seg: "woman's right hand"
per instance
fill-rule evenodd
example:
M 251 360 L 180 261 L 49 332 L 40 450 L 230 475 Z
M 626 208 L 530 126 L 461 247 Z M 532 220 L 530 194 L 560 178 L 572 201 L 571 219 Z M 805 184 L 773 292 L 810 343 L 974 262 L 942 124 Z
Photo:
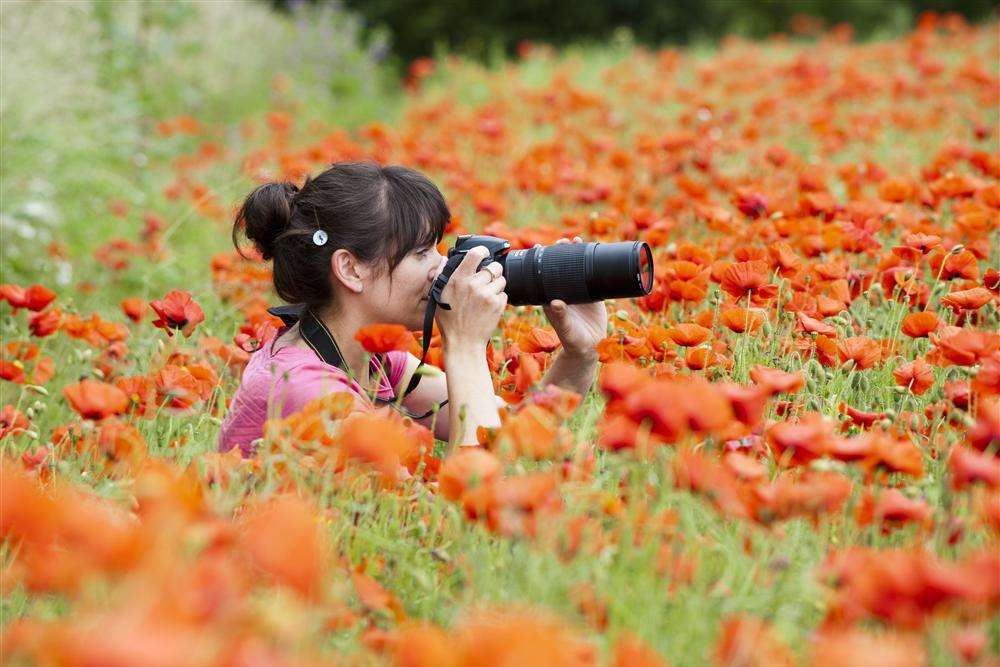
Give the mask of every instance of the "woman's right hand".
M 441 331 L 443 341 L 447 344 L 460 344 L 485 345 L 495 330 L 507 302 L 507 296 L 504 290 L 506 282 L 502 274 L 502 266 L 494 261 L 479 271 L 475 270 L 490 253 L 485 246 L 476 246 L 468 251 L 462 261 L 450 277 L 441 297 L 443 302 L 451 305 L 451 310 L 437 308 L 435 318 Z

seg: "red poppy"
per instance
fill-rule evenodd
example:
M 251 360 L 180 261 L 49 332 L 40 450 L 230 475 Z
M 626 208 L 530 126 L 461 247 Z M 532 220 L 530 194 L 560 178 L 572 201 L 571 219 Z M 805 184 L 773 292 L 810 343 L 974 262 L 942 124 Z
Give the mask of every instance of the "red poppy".
M 683 347 L 697 346 L 706 341 L 711 335 L 711 330 L 694 323 L 685 323 L 670 327 L 667 331 L 667 336 L 676 344 Z
M 0 299 L 5 300 L 15 309 L 24 308 L 33 311 L 41 311 L 56 298 L 56 294 L 41 284 L 34 284 L 27 288 L 23 288 L 17 285 L 3 283 L 0 287 Z
M 979 359 L 989 355 L 1000 348 L 1000 335 L 990 332 L 979 331 L 968 329 L 953 329 L 944 334 L 935 343 L 945 358 L 958 366 L 970 366 L 976 363 Z
M 518 343 L 522 350 L 527 353 L 544 352 L 551 352 L 557 349 L 561 344 L 560 340 L 554 330 L 537 327 L 532 327 L 530 331 L 519 339 Z
M 62 316 L 61 311 L 56 308 L 44 311 L 32 316 L 29 320 L 29 328 L 33 336 L 42 337 L 48 336 L 58 331 Z
M 806 463 L 825 454 L 832 443 L 832 425 L 818 414 L 810 413 L 798 422 L 779 422 L 767 430 L 766 435 L 767 441 L 778 458 L 782 459 L 786 458 L 793 466 Z
M 993 295 L 985 288 L 981 287 L 976 287 L 971 289 L 955 291 L 945 295 L 941 298 L 941 303 L 951 308 L 956 311 L 972 310 L 976 310 L 988 303 L 993 299 Z
M 768 283 L 769 271 L 767 263 L 760 260 L 755 261 L 739 262 L 730 265 L 722 271 L 720 283 L 722 289 L 737 299 L 748 296 L 763 298 L 771 298 L 777 294 L 778 286 Z
M 751 379 L 757 384 L 767 389 L 771 394 L 796 392 L 803 388 L 805 382 L 804 378 L 800 372 L 788 372 L 758 364 L 751 367 L 749 374 Z
M 85 379 L 77 383 L 64 387 L 63 392 L 73 409 L 85 419 L 100 420 L 113 415 L 122 414 L 128 408 L 129 400 L 125 393 L 116 386 L 92 379 Z
M 24 414 L 18 410 L 12 405 L 4 405 L 0 413 L 0 440 L 8 435 L 20 433 L 27 429 L 30 423 Z
M 281 585 L 287 586 L 303 597 L 312 598 L 320 592 L 320 585 L 325 569 L 321 536 L 316 520 L 316 512 L 294 494 L 282 494 L 251 510 L 246 519 L 242 541 L 254 565 Z
M 909 337 L 916 338 L 925 337 L 930 333 L 936 330 L 938 326 L 938 317 L 934 312 L 926 311 L 911 313 L 904 317 L 901 327 L 902 332 Z
M 893 371 L 893 375 L 898 385 L 907 388 L 915 395 L 921 395 L 927 391 L 934 383 L 934 376 L 931 366 L 922 358 L 918 358 L 913 361 L 901 365 Z
M 372 324 L 359 329 L 354 336 L 355 340 L 359 341 L 366 350 L 374 354 L 381 354 L 391 351 L 405 351 L 420 355 L 420 349 L 412 333 L 402 325 L 396 324 Z
M 815 333 L 833 337 L 837 336 L 837 331 L 835 327 L 821 320 L 812 318 L 804 312 L 800 311 L 796 313 L 798 322 L 798 326 L 804 331 L 808 333 Z
M 892 526 L 908 523 L 915 523 L 925 525 L 931 525 L 933 513 L 931 508 L 925 501 L 909 499 L 896 489 L 885 489 L 876 497 L 869 491 L 865 492 L 858 510 L 857 517 L 858 524 L 862 526 L 868 525 L 873 523 L 887 529 Z
M 445 498 L 455 501 L 459 500 L 466 491 L 479 485 L 487 484 L 499 478 L 502 468 L 500 461 L 491 453 L 480 448 L 464 448 L 445 459 L 441 466 L 438 478 L 440 492 Z
M 197 325 L 205 319 L 204 312 L 188 291 L 174 290 L 165 295 L 164 299 L 151 301 L 150 305 L 160 319 L 154 320 L 153 325 L 164 330 L 172 337 L 172 329 L 178 329 L 187 337 L 191 334 Z
M 138 323 L 144 318 L 148 310 L 147 302 L 142 299 L 137 297 L 127 297 L 121 303 L 121 308 L 124 314 L 133 322 Z
M 764 322 L 765 318 L 764 313 L 757 309 L 751 309 L 732 307 L 724 309 L 720 316 L 720 323 L 735 333 L 741 333 L 754 332 L 760 329 Z
M 994 454 L 979 452 L 959 445 L 953 447 L 948 463 L 951 474 L 951 486 L 958 491 L 974 483 L 982 483 L 990 488 L 1000 487 L 1000 458 Z
M 853 360 L 856 368 L 860 370 L 871 368 L 879 363 L 882 357 L 882 352 L 878 343 L 870 338 L 862 336 L 858 336 L 837 341 L 837 351 L 842 362 Z

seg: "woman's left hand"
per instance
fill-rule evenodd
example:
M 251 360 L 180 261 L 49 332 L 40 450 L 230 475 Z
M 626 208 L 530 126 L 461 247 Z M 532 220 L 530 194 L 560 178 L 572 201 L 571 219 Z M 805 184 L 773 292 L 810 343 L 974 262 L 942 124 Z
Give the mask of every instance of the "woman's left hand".
M 542 307 L 546 316 L 553 327 L 567 354 L 578 356 L 587 356 L 596 355 L 596 345 L 607 336 L 608 313 L 603 301 L 570 305 L 557 299 Z M 573 238 L 573 243 L 583 243 L 583 239 L 578 236 Z M 555 242 L 558 244 L 571 242 L 566 237 Z M 542 244 L 536 244 L 537 248 Z

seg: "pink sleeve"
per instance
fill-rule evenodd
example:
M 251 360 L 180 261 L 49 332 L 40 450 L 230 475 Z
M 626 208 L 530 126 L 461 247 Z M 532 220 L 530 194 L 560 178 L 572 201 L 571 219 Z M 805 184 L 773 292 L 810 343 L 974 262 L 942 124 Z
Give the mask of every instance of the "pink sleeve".
M 402 351 L 391 351 L 386 353 L 386 360 L 389 367 L 389 380 L 392 387 L 395 388 L 405 372 L 409 357 L 409 353 Z M 405 390 L 405 387 L 400 387 L 401 391 Z
M 327 365 L 317 361 L 298 365 L 287 374 L 275 379 L 272 398 L 270 402 L 275 410 L 279 409 L 283 418 L 302 409 L 310 401 L 333 392 L 350 392 L 355 395 L 356 407 L 360 409 L 366 407 L 365 400 L 353 390 L 346 375 L 338 369 L 332 369 Z

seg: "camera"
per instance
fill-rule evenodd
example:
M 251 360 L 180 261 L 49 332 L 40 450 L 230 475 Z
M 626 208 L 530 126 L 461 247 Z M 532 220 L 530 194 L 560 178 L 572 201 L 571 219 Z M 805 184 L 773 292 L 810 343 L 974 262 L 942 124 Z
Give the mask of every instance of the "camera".
M 607 299 L 648 295 L 652 291 L 654 271 L 651 249 L 647 243 L 641 241 L 605 243 L 599 242 L 554 244 L 527 249 L 512 250 L 509 242 L 501 238 L 484 235 L 464 235 L 458 237 L 454 246 L 449 250 L 447 263 L 432 288 L 431 293 L 439 297 L 450 276 L 469 250 L 477 246 L 485 246 L 490 252 L 477 269 L 481 269 L 494 261 L 501 264 L 506 282 L 505 291 L 510 305 L 544 305 L 557 298 L 568 304 L 593 302 Z

